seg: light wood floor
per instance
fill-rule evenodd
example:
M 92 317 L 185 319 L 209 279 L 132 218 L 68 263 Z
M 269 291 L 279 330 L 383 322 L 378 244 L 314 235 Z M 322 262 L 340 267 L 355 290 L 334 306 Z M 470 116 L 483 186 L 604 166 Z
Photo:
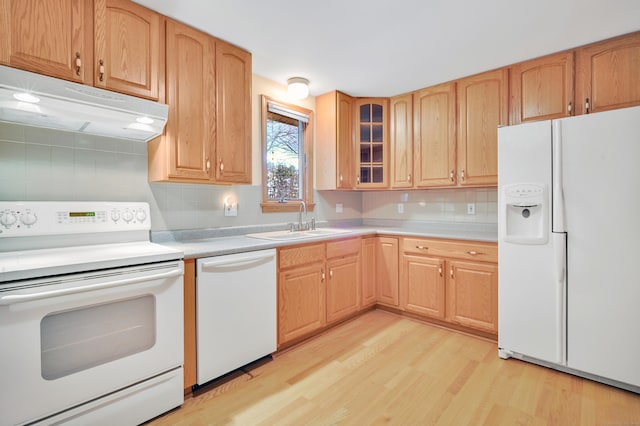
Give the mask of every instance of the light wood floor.
M 498 359 L 496 343 L 441 329 L 381 311 L 372 311 L 286 352 L 221 384 L 201 390 L 181 407 L 153 421 L 152 425 L 481 425 L 640 425 L 640 396 L 632 393 L 520 361 Z

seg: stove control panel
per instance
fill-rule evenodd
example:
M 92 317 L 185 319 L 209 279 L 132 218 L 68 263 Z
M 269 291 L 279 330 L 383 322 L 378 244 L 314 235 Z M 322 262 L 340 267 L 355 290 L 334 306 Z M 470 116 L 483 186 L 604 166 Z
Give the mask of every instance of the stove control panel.
M 149 203 L 129 202 L 12 202 L 0 201 L 0 238 L 9 237 L 91 233 L 139 230 L 151 230 Z

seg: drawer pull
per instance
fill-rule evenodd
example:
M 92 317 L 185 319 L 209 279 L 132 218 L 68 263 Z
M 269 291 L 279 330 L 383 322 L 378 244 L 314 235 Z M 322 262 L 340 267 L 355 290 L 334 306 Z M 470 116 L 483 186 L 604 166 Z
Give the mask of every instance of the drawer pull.
M 428 250 L 429 248 L 430 247 L 417 245 L 416 246 L 415 245 L 416 249 L 423 250 Z
M 484 255 L 484 253 L 479 252 L 475 251 L 471 250 L 473 251 L 467 251 L 467 254 L 474 256 L 479 255 Z

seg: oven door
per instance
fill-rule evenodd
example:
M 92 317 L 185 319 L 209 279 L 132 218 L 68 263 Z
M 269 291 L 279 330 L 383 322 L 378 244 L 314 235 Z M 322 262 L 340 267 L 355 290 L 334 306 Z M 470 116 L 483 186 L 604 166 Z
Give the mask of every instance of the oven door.
M 0 287 L 0 375 L 4 386 L 0 395 L 0 412 L 5 424 L 18 424 L 43 418 L 130 386 L 181 366 L 183 362 L 183 261 L 175 261 L 11 283 Z

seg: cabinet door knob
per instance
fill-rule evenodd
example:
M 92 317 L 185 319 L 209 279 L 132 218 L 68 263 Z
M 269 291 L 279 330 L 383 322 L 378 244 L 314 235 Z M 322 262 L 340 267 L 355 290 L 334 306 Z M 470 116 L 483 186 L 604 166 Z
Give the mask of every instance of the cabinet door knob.
M 455 174 L 453 168 L 450 172 L 450 176 L 449 174 L 450 180 L 452 182 L 454 182 L 454 178 Z
M 323 269 L 321 269 L 321 281 L 323 282 L 325 279 L 325 273 Z
M 450 278 L 453 279 L 454 277 L 454 269 L 452 265 L 450 268 Z
M 586 98 L 585 101 L 585 112 L 587 115 L 590 111 L 590 103 L 589 98 Z
M 408 177 L 408 182 L 411 183 L 411 174 L 409 174 Z
M 206 170 L 209 171 L 210 169 L 210 161 L 208 158 L 206 161 Z
M 104 81 L 104 77 L 105 71 L 104 62 L 101 58 L 101 60 L 99 60 L 99 81 Z
M 465 179 L 465 171 L 463 168 L 461 171 L 461 181 L 464 181 Z
M 443 267 L 441 263 L 439 266 L 439 274 L 441 278 L 443 275 Z
M 567 112 L 569 116 L 572 115 L 572 102 L 569 102 L 567 106 Z
M 219 168 L 222 173 L 224 170 L 224 164 L 222 160 L 220 160 L 220 164 Z
M 333 270 L 330 270 L 329 273 L 329 277 L 332 278 L 333 278 Z
M 340 183 L 344 182 L 343 181 L 343 177 L 342 174 L 340 174 L 339 179 Z
M 77 52 L 75 54 L 75 59 L 76 75 L 79 76 L 81 75 L 81 67 L 82 63 L 81 59 L 80 54 L 81 53 Z

